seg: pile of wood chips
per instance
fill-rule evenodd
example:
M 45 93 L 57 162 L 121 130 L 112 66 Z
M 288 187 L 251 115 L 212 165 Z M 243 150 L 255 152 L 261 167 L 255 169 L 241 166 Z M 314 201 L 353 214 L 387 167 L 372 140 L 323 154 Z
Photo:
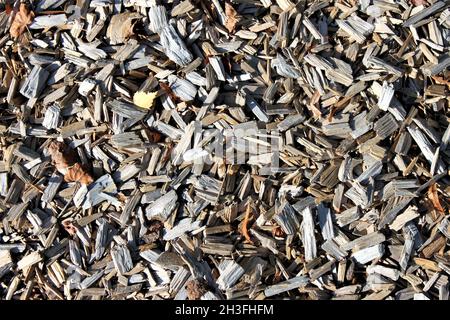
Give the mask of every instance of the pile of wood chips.
M 259 299 L 448 300 L 450 267 L 450 71 L 450 1 L 435 0 L 87 0 L 0 1 L 0 299 L 137 299 Z

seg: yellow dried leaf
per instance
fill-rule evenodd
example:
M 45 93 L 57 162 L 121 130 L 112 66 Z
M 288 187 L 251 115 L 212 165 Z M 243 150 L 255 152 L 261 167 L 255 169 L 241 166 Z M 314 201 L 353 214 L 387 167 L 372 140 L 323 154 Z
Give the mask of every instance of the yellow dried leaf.
M 139 91 L 134 94 L 133 99 L 134 104 L 139 107 L 146 109 L 149 109 L 153 107 L 154 101 L 157 95 L 157 91 L 148 93 L 141 91 Z

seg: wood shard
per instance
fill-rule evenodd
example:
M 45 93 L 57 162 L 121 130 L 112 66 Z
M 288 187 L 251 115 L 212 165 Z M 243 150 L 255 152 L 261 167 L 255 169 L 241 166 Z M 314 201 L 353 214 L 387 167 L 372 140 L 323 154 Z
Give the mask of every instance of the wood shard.
M 223 0 L 74 0 L 4 1 L 0 5 L 0 300 L 448 300 L 450 267 L 450 112 L 450 9 L 448 0 Z

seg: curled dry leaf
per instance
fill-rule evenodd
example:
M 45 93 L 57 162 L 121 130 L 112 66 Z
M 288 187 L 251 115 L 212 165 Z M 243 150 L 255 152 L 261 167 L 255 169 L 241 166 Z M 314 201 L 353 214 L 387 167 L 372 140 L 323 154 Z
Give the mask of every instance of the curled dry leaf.
M 148 129 L 147 132 L 149 140 L 152 143 L 157 143 L 161 141 L 163 137 L 162 136 L 160 133 L 154 130 L 152 130 Z
M 64 177 L 67 182 L 72 182 L 70 181 L 76 182 L 80 182 L 81 184 L 88 185 L 93 182 L 93 178 L 87 173 L 80 163 L 76 163 L 71 167 L 70 167 Z
M 187 282 L 186 286 L 188 299 L 191 300 L 199 300 L 207 291 L 208 293 L 208 286 L 206 282 L 202 279 L 195 279 Z
M 443 77 L 437 76 L 433 76 L 432 78 L 436 83 L 440 84 L 445 85 L 450 89 L 450 80 L 448 80 Z
M 126 196 L 121 192 L 120 192 L 117 194 L 117 198 L 120 202 L 125 203 L 127 201 L 128 197 Z
M 168 85 L 163 82 L 159 82 L 160 86 L 171 99 L 176 103 L 180 101 L 180 99 L 172 90 L 169 85 Z
M 16 39 L 24 32 L 26 28 L 32 21 L 34 17 L 34 14 L 28 7 L 25 3 L 21 3 L 19 9 L 19 10 L 15 15 L 12 22 L 10 29 L 10 35 L 15 39 Z
M 435 183 L 433 183 L 429 188 L 428 193 L 428 197 L 432 203 L 434 209 L 440 213 L 444 214 L 445 213 L 443 208 L 441 204 L 440 203 L 439 197 L 437 192 L 437 188 Z
M 72 219 L 67 219 L 62 221 L 62 224 L 65 230 L 71 235 L 75 235 L 77 231 L 77 227 L 72 223 Z
M 156 97 L 158 92 L 157 91 L 153 92 L 149 92 L 149 93 L 141 91 L 137 91 L 133 96 L 133 103 L 137 106 L 141 108 L 147 109 L 151 109 L 153 107 L 154 103 Z
M 252 204 L 248 203 L 245 216 L 243 221 L 242 224 L 242 233 L 245 238 L 249 243 L 253 243 L 248 232 L 248 222 L 250 221 L 251 209 L 251 205 Z
M 230 33 L 234 32 L 236 25 L 238 21 L 237 17 L 237 13 L 233 6 L 227 2 L 225 4 L 225 13 L 227 18 L 226 21 L 225 26 Z
M 283 230 L 282 230 L 280 226 L 275 226 L 272 230 L 272 235 L 275 237 L 285 237 L 286 235 Z
M 273 278 L 272 283 L 273 284 L 279 283 L 281 281 L 282 273 L 281 271 L 277 270 L 274 274 Z
M 161 159 L 162 159 L 161 162 L 164 163 L 169 160 L 170 157 L 173 149 L 174 149 L 175 146 L 173 142 L 167 142 L 166 145 L 166 147 Z
M 83 166 L 77 161 L 77 157 L 74 151 L 66 146 L 63 142 L 53 141 L 47 149 L 52 159 L 52 161 L 56 168 L 60 173 L 64 174 L 64 178 L 66 182 L 79 182 L 82 184 L 87 185 L 93 182 L 93 178 L 91 176 Z
M 158 220 L 153 220 L 149 222 L 148 227 L 148 231 L 149 233 L 158 232 L 158 233 L 162 230 L 164 226 L 162 222 Z
M 47 149 L 52 159 L 53 164 L 57 167 L 58 170 L 62 170 L 68 167 L 77 162 L 77 158 L 74 152 L 61 142 L 55 141 L 50 143 Z
M 110 40 L 110 44 L 120 44 L 125 42 L 127 38 L 131 37 L 134 34 L 133 29 L 135 22 L 135 20 L 141 18 L 141 14 L 134 12 L 127 12 L 125 13 L 117 14 L 112 17 L 109 25 L 107 29 L 107 36 Z
M 164 227 L 163 223 L 161 221 L 157 220 L 153 220 L 151 221 L 150 221 L 147 227 L 147 233 L 144 238 L 145 238 L 147 243 L 152 243 L 160 239 L 161 238 L 161 234 Z

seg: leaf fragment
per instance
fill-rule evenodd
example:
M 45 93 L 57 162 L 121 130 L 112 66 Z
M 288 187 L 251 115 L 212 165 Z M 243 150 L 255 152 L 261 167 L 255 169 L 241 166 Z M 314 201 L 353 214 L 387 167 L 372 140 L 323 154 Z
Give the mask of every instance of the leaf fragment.
M 156 97 L 158 92 L 157 91 L 153 92 L 148 92 L 138 91 L 134 94 L 133 99 L 133 103 L 137 106 L 146 109 L 150 109 L 153 107 L 154 103 Z
M 135 12 L 126 12 L 124 13 L 117 14 L 112 17 L 107 30 L 107 38 L 109 38 L 111 44 L 120 44 L 125 42 L 127 38 L 131 37 L 134 34 L 133 29 L 136 20 L 142 17 L 140 14 Z
M 93 178 L 81 164 L 77 160 L 76 154 L 63 143 L 57 141 L 53 141 L 47 149 L 57 170 L 64 175 L 64 180 L 67 182 L 80 182 L 81 184 L 88 185 L 93 182 Z
M 31 24 L 32 21 L 34 17 L 34 12 L 30 10 L 26 4 L 25 3 L 21 3 L 19 9 L 19 10 L 15 15 L 11 24 L 10 31 L 10 35 L 15 39 L 16 39 L 21 35 L 23 34 L 26 29 L 27 25 Z
M 225 13 L 227 18 L 226 21 L 225 26 L 230 33 L 234 32 L 236 25 L 238 21 L 237 16 L 238 15 L 236 10 L 234 9 L 232 5 L 227 2 L 225 2 Z
M 428 191 L 428 197 L 432 203 L 433 206 L 435 210 L 443 214 L 444 214 L 444 210 L 441 204 L 440 203 L 439 197 L 437 191 L 436 183 L 431 184 Z
M 242 227 L 241 231 L 245 238 L 247 242 L 251 243 L 252 244 L 253 242 L 250 237 L 248 230 L 248 224 L 251 218 L 251 204 L 250 201 L 247 205 L 246 211 L 244 219 L 242 223 Z

